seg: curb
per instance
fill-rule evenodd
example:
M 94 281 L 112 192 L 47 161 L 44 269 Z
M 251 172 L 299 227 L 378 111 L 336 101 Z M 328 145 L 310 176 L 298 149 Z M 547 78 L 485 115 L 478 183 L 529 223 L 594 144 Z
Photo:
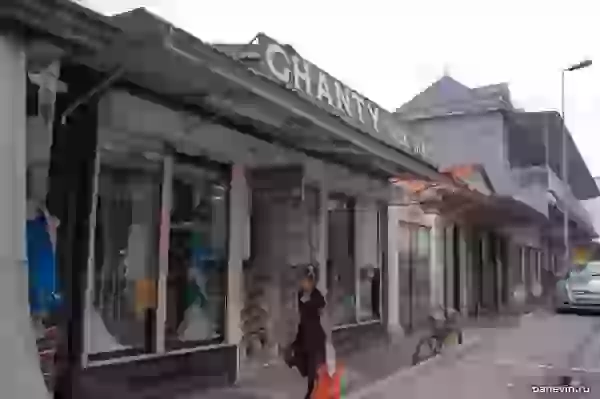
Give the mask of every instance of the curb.
M 459 359 L 463 357 L 475 349 L 479 347 L 483 340 L 480 336 L 476 336 L 467 341 L 459 346 L 458 348 L 446 351 L 446 352 L 431 358 L 414 366 L 402 370 L 375 382 L 362 389 L 348 394 L 346 399 L 363 399 L 375 397 L 376 392 L 384 389 L 387 384 L 394 380 L 412 377 L 416 374 L 436 365 L 444 360 Z

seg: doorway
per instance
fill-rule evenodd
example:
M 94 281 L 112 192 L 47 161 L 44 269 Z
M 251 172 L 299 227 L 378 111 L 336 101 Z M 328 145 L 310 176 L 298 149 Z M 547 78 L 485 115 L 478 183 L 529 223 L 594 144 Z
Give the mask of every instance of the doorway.
M 471 260 L 472 270 L 471 298 L 470 303 L 471 304 L 469 312 L 472 316 L 479 316 L 483 303 L 484 284 L 483 267 L 483 252 L 484 248 L 483 239 L 480 232 L 475 231 L 471 240 L 472 256 Z
M 460 236 L 459 238 L 460 231 L 459 227 L 455 225 L 453 228 L 452 246 L 453 266 L 454 264 L 453 277 L 454 286 L 453 295 L 453 301 L 452 305 L 455 310 L 460 312 L 461 308 L 461 291 L 462 293 L 461 284 L 461 264 L 460 241 Z
M 356 199 L 342 194 L 330 194 L 328 208 L 328 241 L 327 276 L 326 280 L 327 286 L 328 301 L 332 315 L 333 326 L 352 324 L 357 322 L 356 299 L 356 286 L 357 276 L 355 264 L 355 215 Z

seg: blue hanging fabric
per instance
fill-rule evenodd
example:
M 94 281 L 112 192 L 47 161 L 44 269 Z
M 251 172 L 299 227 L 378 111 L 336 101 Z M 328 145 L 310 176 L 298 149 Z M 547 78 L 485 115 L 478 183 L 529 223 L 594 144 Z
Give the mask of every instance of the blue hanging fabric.
M 38 211 L 35 218 L 27 221 L 26 228 L 29 286 L 29 292 L 30 310 L 33 315 L 43 314 L 48 314 L 57 308 L 60 302 L 59 287 L 55 259 L 54 248 L 48 228 L 48 221 L 44 212 Z

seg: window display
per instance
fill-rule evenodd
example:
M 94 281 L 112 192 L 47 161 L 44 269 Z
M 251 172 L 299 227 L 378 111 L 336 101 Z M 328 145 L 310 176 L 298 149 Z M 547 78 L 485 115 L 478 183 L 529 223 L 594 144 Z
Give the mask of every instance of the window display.
M 220 342 L 224 337 L 224 320 L 225 316 L 228 227 L 227 207 L 228 201 L 228 174 L 222 171 L 194 166 L 192 163 L 175 163 L 173 182 L 173 199 L 171 215 L 169 257 L 169 270 L 167 288 L 167 309 L 166 344 L 167 349 L 174 349 L 191 345 L 197 345 L 201 342 Z
M 162 163 L 150 160 L 140 155 L 103 152 L 100 156 L 102 161 L 99 173 L 95 238 L 93 278 L 94 284 L 92 305 L 89 314 L 89 350 L 92 360 L 118 355 L 131 355 L 154 351 L 155 338 L 154 327 L 156 320 L 156 299 L 158 268 L 158 247 L 160 206 L 161 196 Z

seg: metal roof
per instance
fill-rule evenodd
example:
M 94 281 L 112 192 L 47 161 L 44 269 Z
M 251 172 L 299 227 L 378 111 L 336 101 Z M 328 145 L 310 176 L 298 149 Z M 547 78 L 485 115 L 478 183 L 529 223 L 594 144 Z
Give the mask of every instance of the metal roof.
M 73 62 L 81 63 L 109 76 L 121 71 L 119 82 L 127 82 L 127 88 L 177 108 L 197 114 L 215 123 L 322 158 L 384 177 L 407 171 L 429 179 L 445 179 L 435 167 L 420 159 L 356 130 L 341 119 L 328 114 L 265 77 L 251 70 L 241 62 L 143 9 L 108 18 L 67 0 L 15 0 L 7 5 L 0 5 L 0 20 L 14 22 L 31 36 L 52 38 L 63 44 L 77 48 L 67 58 Z M 280 117 L 275 123 L 262 120 L 255 113 Z M 254 108 L 249 114 L 239 113 L 240 109 L 248 110 L 248 105 Z

